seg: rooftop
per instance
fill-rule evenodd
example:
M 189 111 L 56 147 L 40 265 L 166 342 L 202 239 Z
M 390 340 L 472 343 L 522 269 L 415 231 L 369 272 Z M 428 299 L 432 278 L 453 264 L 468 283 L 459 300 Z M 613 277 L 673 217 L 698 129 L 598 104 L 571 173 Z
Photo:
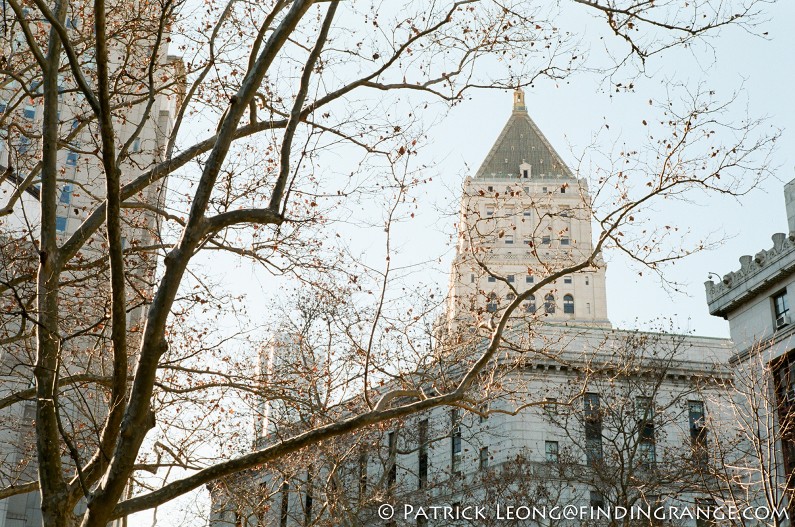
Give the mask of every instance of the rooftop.
M 520 166 L 529 166 L 529 179 L 546 178 L 574 178 L 573 174 L 528 114 L 524 101 L 524 93 L 520 90 L 514 91 L 513 110 L 506 124 L 476 174 L 475 178 L 517 178 L 521 177 Z

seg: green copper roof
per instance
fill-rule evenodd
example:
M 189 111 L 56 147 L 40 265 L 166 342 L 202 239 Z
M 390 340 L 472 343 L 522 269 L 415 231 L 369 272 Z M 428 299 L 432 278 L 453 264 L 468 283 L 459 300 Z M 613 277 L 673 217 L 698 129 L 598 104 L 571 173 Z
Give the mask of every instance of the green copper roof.
M 520 165 L 525 163 L 530 165 L 530 179 L 545 178 L 573 177 L 571 172 L 543 134 L 529 116 L 524 105 L 524 94 L 518 91 L 514 94 L 513 111 L 505 126 L 476 174 L 476 178 L 501 177 L 520 177 Z

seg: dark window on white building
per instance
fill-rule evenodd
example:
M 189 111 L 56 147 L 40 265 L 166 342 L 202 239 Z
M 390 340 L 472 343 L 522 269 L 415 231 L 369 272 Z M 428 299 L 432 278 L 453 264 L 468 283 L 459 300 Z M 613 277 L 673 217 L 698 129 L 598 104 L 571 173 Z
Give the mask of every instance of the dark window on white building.
M 388 433 L 388 446 L 387 477 L 387 484 L 388 488 L 392 488 L 396 484 L 397 478 L 397 464 L 396 460 L 397 454 L 397 433 L 394 431 Z
M 555 297 L 551 294 L 547 294 L 544 299 L 544 307 L 545 313 L 550 314 L 555 314 Z
M 772 298 L 775 320 L 775 328 L 779 329 L 789 324 L 790 323 L 789 316 L 788 302 L 786 293 L 786 289 L 774 295 Z
M 525 307 L 525 311 L 528 313 L 535 313 L 536 311 L 536 300 L 534 295 L 530 295 L 524 305 Z
M 360 502 L 366 498 L 367 487 L 368 473 L 368 459 L 367 455 L 364 451 L 359 457 L 358 476 L 359 492 L 359 496 Z
M 281 493 L 280 516 L 280 527 L 287 527 L 288 520 L 289 514 L 289 484 L 286 482 L 284 482 L 281 487 Z
M 574 297 L 570 294 L 566 294 L 563 298 L 564 313 L 569 314 L 574 314 Z
M 584 397 L 584 422 L 586 445 L 586 459 L 589 464 L 594 464 L 601 461 L 603 453 L 602 446 L 602 420 L 600 408 L 600 399 L 599 394 L 593 393 L 586 393 Z
M 638 397 L 636 401 L 636 410 L 638 426 L 638 451 L 641 463 L 648 466 L 652 465 L 656 463 L 655 436 L 655 412 L 652 399 L 649 397 Z
M 701 401 L 688 401 L 688 413 L 689 427 L 693 452 L 693 460 L 700 464 L 706 464 L 708 458 L 707 429 L 705 423 L 705 414 L 704 403 Z
M 483 471 L 487 469 L 489 465 L 489 451 L 488 446 L 483 446 L 485 447 L 481 447 L 479 455 L 479 470 Z
M 493 292 L 489 294 L 489 298 L 487 304 L 487 312 L 492 312 L 490 313 L 496 312 L 498 307 L 497 298 L 497 294 Z
M 546 461 L 550 463 L 557 463 L 559 460 L 559 445 L 557 441 L 545 441 L 545 453 Z
M 419 442 L 418 453 L 418 487 L 421 489 L 427 487 L 428 471 L 428 452 L 427 448 L 428 432 L 428 419 L 424 419 L 419 422 L 418 431 L 418 438 Z

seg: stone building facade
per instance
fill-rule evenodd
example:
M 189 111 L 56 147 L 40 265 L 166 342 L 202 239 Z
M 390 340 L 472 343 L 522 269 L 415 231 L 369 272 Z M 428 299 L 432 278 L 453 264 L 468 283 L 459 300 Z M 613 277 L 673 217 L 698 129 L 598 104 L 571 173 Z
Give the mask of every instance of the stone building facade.
M 521 307 L 505 336 L 509 346 L 496 362 L 490 389 L 480 393 L 478 406 L 437 408 L 385 428 L 370 429 L 343 441 L 328 443 L 289 460 L 212 485 L 212 527 L 254 525 L 286 527 L 318 525 L 385 526 L 505 525 L 505 507 L 531 506 L 549 512 L 557 506 L 651 508 L 662 505 L 693 509 L 713 503 L 698 481 L 711 455 L 712 429 L 726 422 L 723 403 L 733 374 L 727 363 L 734 349 L 730 340 L 665 333 L 653 333 L 613 329 L 607 315 L 606 267 L 592 240 L 590 199 L 586 182 L 574 176 L 529 116 L 522 91 L 516 91 L 508 121 L 478 172 L 464 181 L 457 247 L 440 335 L 473 346 L 463 356 L 483 350 L 477 335 L 505 306 L 542 279 L 561 273 Z M 565 521 L 539 516 L 518 525 L 602 525 L 580 520 Z M 260 426 L 267 433 L 255 443 L 260 446 L 276 443 L 282 436 Z M 672 525 L 702 526 L 706 520 L 688 517 Z M 471 517 L 472 507 L 485 507 L 485 517 Z M 378 512 L 385 506 L 396 514 L 388 519 Z M 592 264 L 567 272 L 572 267 L 590 258 Z
M 748 417 L 746 429 L 747 443 L 763 446 L 753 450 L 758 453 L 745 461 L 753 474 L 756 500 L 766 506 L 788 506 L 791 518 L 794 512 L 792 494 L 795 487 L 795 340 L 795 312 L 790 308 L 795 294 L 795 179 L 784 186 L 784 195 L 789 231 L 772 234 L 772 246 L 753 255 L 744 255 L 739 258 L 740 269 L 726 273 L 719 282 L 705 281 L 706 295 L 710 314 L 727 319 L 736 351 L 730 359 L 735 369 L 738 386 L 746 388 L 738 405 Z

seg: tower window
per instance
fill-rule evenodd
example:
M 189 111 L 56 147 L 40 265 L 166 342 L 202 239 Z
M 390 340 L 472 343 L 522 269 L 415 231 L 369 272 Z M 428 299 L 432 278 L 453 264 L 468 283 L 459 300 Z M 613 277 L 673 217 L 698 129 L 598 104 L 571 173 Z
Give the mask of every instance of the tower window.
M 527 300 L 525 304 L 525 311 L 528 313 L 535 313 L 536 311 L 536 300 L 534 295 L 531 295 Z
M 569 314 L 574 314 L 574 299 L 572 295 L 568 294 L 563 297 L 563 301 L 564 313 Z
M 529 177 L 529 171 L 526 169 L 525 168 L 522 172 L 522 177 L 526 179 Z
M 510 283 L 514 283 L 515 281 L 515 275 L 507 275 L 507 282 Z
M 585 285 L 589 285 L 590 283 L 589 276 L 586 276 L 585 279 Z
M 526 277 L 526 283 L 534 283 L 534 278 L 533 276 L 528 274 Z
M 497 311 L 497 294 L 493 292 L 489 294 L 489 300 L 487 304 L 487 311 L 492 313 Z
M 489 216 L 493 216 L 494 212 L 494 207 L 486 207 L 486 215 Z M 489 187 L 490 189 L 492 188 L 490 187 Z
M 514 236 L 512 235 L 505 235 L 505 244 L 508 245 L 512 245 L 514 242 Z
M 555 314 L 555 299 L 553 294 L 547 294 L 544 299 L 544 305 L 545 313 L 550 314 Z
M 458 409 L 451 409 L 451 423 L 452 427 L 451 434 L 451 472 L 455 474 L 460 471 L 460 463 L 462 452 L 462 435 L 460 423 L 460 418 Z

